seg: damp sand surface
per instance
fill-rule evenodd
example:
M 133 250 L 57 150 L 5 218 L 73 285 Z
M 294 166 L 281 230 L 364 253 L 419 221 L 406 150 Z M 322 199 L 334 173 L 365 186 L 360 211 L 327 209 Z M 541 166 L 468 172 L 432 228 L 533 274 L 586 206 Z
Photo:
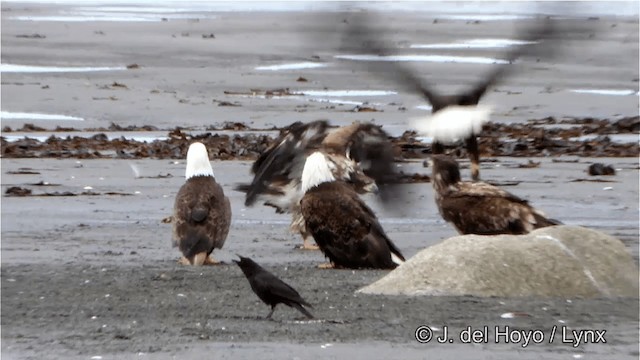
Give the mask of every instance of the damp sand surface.
M 325 261 L 320 252 L 294 249 L 302 240 L 288 232 L 289 217 L 262 206 L 245 208 L 242 195 L 231 188 L 248 174 L 249 162 L 213 161 L 216 176 L 231 199 L 234 220 L 225 247 L 213 255 L 225 265 L 197 268 L 177 265 L 178 251 L 170 246 L 170 225 L 161 221 L 171 214 L 174 195 L 183 181 L 184 161 L 144 160 L 3 159 L 2 193 L 11 185 L 32 189 L 32 195 L 66 192 L 77 196 L 52 196 L 2 197 L 2 352 L 9 358 L 37 358 L 46 354 L 69 358 L 133 358 L 142 353 L 151 358 L 194 357 L 214 353 L 223 358 L 252 358 L 267 351 L 275 357 L 298 357 L 392 356 L 396 351 L 409 358 L 422 358 L 427 351 L 440 356 L 506 358 L 523 349 L 521 344 L 464 344 L 458 338 L 451 344 L 418 344 L 414 338 L 415 329 L 425 324 L 441 331 L 445 325 L 456 335 L 467 327 L 505 330 L 504 326 L 525 330 L 543 330 L 548 339 L 552 328 L 607 330 L 607 343 L 574 346 L 560 342 L 528 345 L 523 356 L 533 358 L 566 358 L 574 355 L 637 358 L 637 299 L 523 299 L 459 297 L 395 297 L 354 294 L 357 289 L 385 275 L 386 271 L 321 270 L 315 267 Z M 526 159 L 500 158 L 482 164 L 482 177 L 514 186 L 504 186 L 554 217 L 568 224 L 588 226 L 621 239 L 638 262 L 637 197 L 638 171 L 635 159 L 540 159 L 540 167 L 531 169 L 518 168 Z M 395 208 L 383 207 L 374 196 L 364 197 L 381 219 L 382 225 L 406 257 L 456 234 L 452 227 L 439 218 L 430 183 L 405 184 L 409 197 Z M 317 321 L 303 321 L 295 310 L 279 306 L 272 321 L 262 319 L 269 309 L 254 296 L 238 267 L 231 262 L 235 253 L 251 257 L 290 283 L 312 304 Z M 584 170 L 594 161 L 610 163 L 618 170 L 614 177 L 589 177 Z M 406 171 L 429 172 L 419 161 L 400 164 Z M 504 313 L 519 314 L 512 319 Z
M 295 250 L 302 240 L 288 232 L 289 217 L 262 206 L 244 208 L 242 194 L 232 190 L 234 184 L 249 181 L 249 161 L 213 161 L 215 174 L 232 201 L 233 224 L 224 248 L 213 255 L 226 265 L 193 269 L 176 264 L 179 252 L 170 245 L 171 226 L 160 221 L 171 214 L 174 196 L 183 182 L 184 160 L 122 159 L 48 159 L 2 158 L 2 357 L 8 359 L 65 358 L 69 359 L 274 358 L 508 358 L 539 359 L 638 358 L 638 299 L 516 299 L 460 297 L 391 297 L 354 294 L 357 289 L 384 276 L 385 271 L 320 270 L 315 267 L 326 260 L 319 252 Z M 28 122 L 52 131 L 58 126 L 86 129 L 151 125 L 163 130 L 181 126 L 199 132 L 226 122 L 241 122 L 259 130 L 327 117 L 336 125 L 369 120 L 400 130 L 407 126 L 407 118 L 425 115 L 424 100 L 367 73 L 353 62 L 337 59 L 335 35 L 317 22 L 318 13 L 238 13 L 143 22 L 91 21 L 74 22 L 20 21 L 13 16 L 59 16 L 59 7 L 2 3 L 2 63 L 44 67 L 130 68 L 125 70 L 73 72 L 14 72 L 2 74 L 2 111 L 16 113 L 59 114 L 84 120 L 2 119 L 2 127 L 20 128 Z M 638 19 L 602 18 L 590 20 L 594 35 L 577 35 L 566 44 L 565 53 L 554 61 L 522 64 L 522 70 L 488 94 L 486 101 L 498 104 L 493 121 L 516 123 L 549 116 L 613 118 L 637 115 Z M 512 185 L 505 187 L 566 224 L 588 226 L 621 239 L 638 262 L 638 158 L 539 157 L 539 167 L 526 168 L 529 158 L 486 158 L 481 170 L 482 178 Z M 388 234 L 407 257 L 456 233 L 438 214 L 430 183 L 406 184 L 407 197 L 395 208 L 384 208 L 372 195 L 364 198 L 375 210 Z M 514 38 L 511 22 L 428 17 L 422 14 L 394 13 L 387 25 L 407 54 L 419 53 L 410 44 L 450 44 L 472 39 Z M 270 310 L 256 298 L 233 259 L 235 253 L 251 257 L 291 284 L 312 304 L 317 321 L 302 321 L 295 310 L 279 306 L 272 322 L 262 319 Z M 456 90 L 490 70 L 488 64 L 407 62 L 444 91 Z M 376 91 L 352 96 L 320 96 L 340 104 L 289 97 L 249 97 L 230 94 L 285 89 L 296 91 Z M 571 344 L 548 340 L 554 325 L 557 330 L 606 330 L 606 344 Z M 495 342 L 495 326 L 543 332 L 546 342 L 534 344 Z M 413 335 L 420 325 L 432 326 L 437 337 L 446 325 L 454 343 L 418 343 Z M 495 49 L 426 49 L 424 55 L 496 57 Z M 489 329 L 488 344 L 464 344 L 457 335 L 468 327 Z M 593 161 L 613 165 L 618 171 L 614 177 L 589 177 L 585 171 Z M 418 159 L 398 164 L 408 172 L 431 173 Z M 32 190 L 31 197 L 7 197 L 4 193 L 12 185 Z M 376 112 L 356 112 L 352 102 L 375 103 Z M 576 93 L 572 89 L 613 90 L 627 94 L 612 96 L 603 91 Z M 463 176 L 469 177 L 468 163 L 463 160 Z M 323 66 L 285 66 L 312 62 Z

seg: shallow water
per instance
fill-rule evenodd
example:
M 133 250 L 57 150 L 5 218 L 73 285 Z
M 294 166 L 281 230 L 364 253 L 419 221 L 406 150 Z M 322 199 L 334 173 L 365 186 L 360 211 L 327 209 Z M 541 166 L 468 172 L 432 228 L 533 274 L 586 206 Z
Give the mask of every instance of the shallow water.
M 29 65 L 7 64 L 0 64 L 0 73 L 57 73 L 80 72 L 109 71 L 127 70 L 126 66 L 110 67 L 79 67 L 67 66 L 63 67 L 51 66 L 37 66 Z
M 376 55 L 351 55 L 348 54 L 344 55 L 335 55 L 334 57 L 338 59 L 358 61 L 380 61 L 403 62 L 424 62 L 447 63 L 483 64 L 507 64 L 509 61 L 494 58 L 470 56 L 457 56 L 435 55 L 390 55 L 386 56 Z
M 640 95 L 640 93 L 636 90 L 612 89 L 570 89 L 569 91 L 577 93 L 590 94 L 606 95 L 613 96 L 621 96 L 636 95 Z
M 53 114 L 34 113 L 20 112 L 16 112 L 0 111 L 0 119 L 5 120 L 22 120 L 26 119 L 31 120 L 52 120 L 56 121 L 60 120 L 67 121 L 82 121 L 85 119 L 78 117 L 65 115 Z
M 457 42 L 449 43 L 425 44 L 412 44 L 409 48 L 424 49 L 472 49 L 495 48 L 504 48 L 519 45 L 533 44 L 536 42 L 508 39 L 472 39 L 470 40 L 465 40 Z
M 311 62 L 303 62 L 301 63 L 296 63 L 276 65 L 264 66 L 259 66 L 254 69 L 257 70 L 268 70 L 272 71 L 287 70 L 294 70 L 307 69 L 327 67 L 327 64 Z

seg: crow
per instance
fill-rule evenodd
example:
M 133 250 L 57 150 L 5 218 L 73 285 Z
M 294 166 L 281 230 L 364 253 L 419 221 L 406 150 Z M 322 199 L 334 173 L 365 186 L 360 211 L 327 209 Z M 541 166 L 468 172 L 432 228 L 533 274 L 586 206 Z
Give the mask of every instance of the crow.
M 254 293 L 266 304 L 271 306 L 271 310 L 265 318 L 270 320 L 277 304 L 282 303 L 288 306 L 293 307 L 305 315 L 308 319 L 313 319 L 313 315 L 306 309 L 302 306 L 312 307 L 309 303 L 304 300 L 296 290 L 259 265 L 251 259 L 238 255 L 241 261 L 233 260 L 241 269 L 247 278 Z

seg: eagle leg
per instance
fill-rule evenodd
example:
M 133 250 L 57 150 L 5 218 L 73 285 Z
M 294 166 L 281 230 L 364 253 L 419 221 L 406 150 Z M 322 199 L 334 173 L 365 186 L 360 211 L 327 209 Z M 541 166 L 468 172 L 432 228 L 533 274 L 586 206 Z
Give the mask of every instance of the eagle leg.
M 205 252 L 201 252 L 197 254 L 196 254 L 193 259 L 193 265 L 196 266 L 200 266 L 204 265 L 205 262 L 208 257 L 208 254 Z
M 479 149 L 477 139 L 475 134 L 473 134 L 468 138 L 466 140 L 466 146 L 467 150 L 471 163 L 471 173 L 473 181 L 479 181 L 479 171 L 480 167 L 479 162 Z
M 186 265 L 191 265 L 190 259 L 189 261 L 186 257 L 182 256 L 177 262 L 179 263 L 177 264 Z
M 332 269 L 336 268 L 335 264 L 331 262 L 327 263 L 323 263 L 318 265 L 318 268 L 323 269 Z
M 207 257 L 204 261 L 203 265 L 209 265 L 211 266 L 216 265 L 220 265 L 223 263 L 220 261 L 218 261 L 214 259 L 210 256 L 207 256 Z
M 304 236 L 303 239 L 303 245 L 302 245 L 299 247 L 298 248 L 302 250 L 319 250 L 319 246 L 315 244 L 310 243 L 310 237 L 308 236 Z

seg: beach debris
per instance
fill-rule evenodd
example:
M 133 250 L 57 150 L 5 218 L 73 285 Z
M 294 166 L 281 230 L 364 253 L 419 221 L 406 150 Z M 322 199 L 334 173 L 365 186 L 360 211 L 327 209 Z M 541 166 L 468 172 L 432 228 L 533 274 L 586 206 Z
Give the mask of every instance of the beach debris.
M 224 90 L 224 94 L 228 95 L 245 96 L 249 96 L 253 97 L 260 96 L 268 97 L 277 96 L 295 96 L 301 94 L 297 94 L 290 92 L 289 88 L 277 88 L 275 89 L 269 89 L 265 90 L 259 89 L 251 89 L 248 91 L 243 92 L 237 91 L 232 91 Z
M 521 168 L 537 168 L 540 166 L 541 162 L 537 162 L 530 160 L 528 160 L 528 162 L 524 164 L 518 164 L 518 167 Z
M 16 129 L 16 131 L 25 132 L 39 132 L 46 131 L 46 129 L 35 125 L 31 123 L 25 123 L 20 129 Z
M 506 319 L 520 318 L 527 317 L 531 317 L 531 315 L 527 313 L 523 312 L 508 312 L 500 315 L 501 318 Z
M 32 192 L 30 189 L 14 186 L 8 188 L 5 193 L 6 196 L 16 196 L 21 197 L 28 196 L 32 194 Z
M 159 179 L 172 178 L 173 176 L 172 174 L 168 173 L 166 174 L 159 174 L 155 176 L 136 176 L 137 179 L 143 178 L 152 179 Z
M 32 34 L 20 34 L 16 35 L 16 38 L 36 39 L 44 39 L 47 37 L 44 35 L 36 33 Z
M 46 141 L 27 137 L 10 141 L 0 136 L 1 156 L 7 158 L 119 158 L 123 157 L 132 158 L 181 159 L 185 156 L 188 143 L 194 140 L 205 142 L 213 159 L 224 160 L 254 160 L 274 141 L 278 134 L 270 135 L 262 133 L 222 134 L 215 131 L 269 132 L 283 130 L 277 127 L 265 128 L 254 128 L 243 122 L 228 121 L 222 124 L 206 127 L 207 133 L 195 135 L 182 128 L 169 129 L 166 137 L 145 141 L 122 138 L 113 138 L 103 135 L 92 137 L 71 136 L 63 137 L 53 133 Z M 630 118 L 614 128 L 612 121 L 605 119 L 575 119 L 563 120 L 587 125 L 574 127 L 540 128 L 541 123 L 559 123 L 554 118 L 547 118 L 527 123 L 486 123 L 478 141 L 482 157 L 528 157 L 543 156 L 547 157 L 568 156 L 591 157 L 637 157 L 640 147 L 638 142 L 618 142 L 599 137 L 627 132 L 634 120 Z M 401 135 L 390 139 L 396 148 L 396 161 L 428 158 L 431 154 L 432 144 L 420 137 L 413 131 L 406 131 Z M 109 127 L 82 129 L 87 132 L 164 131 L 154 126 L 148 125 L 140 126 L 134 125 L 124 126 L 112 123 Z M 24 124 L 22 128 L 15 129 L 5 126 L 3 132 L 52 132 L 79 131 L 73 128 L 59 128 L 48 130 L 32 124 Z M 444 146 L 445 152 L 455 157 L 462 158 L 467 157 L 466 150 L 454 144 Z M 579 158 L 552 158 L 553 163 L 580 163 Z M 286 93 L 287 89 L 260 90 L 264 94 Z M 531 161 L 517 166 L 526 168 L 539 166 L 538 162 Z M 588 138 L 582 137 L 590 133 Z
M 381 112 L 383 111 L 372 107 L 363 105 L 357 105 L 356 107 L 349 111 L 354 112 Z
M 595 164 L 591 164 L 588 168 L 588 174 L 592 176 L 596 176 L 600 175 L 611 176 L 615 175 L 615 169 L 610 165 L 606 165 L 602 163 L 593 163 Z
M 110 86 L 110 87 L 115 88 L 123 88 L 128 89 L 128 88 L 125 84 L 116 82 L 114 81 Z
M 55 184 L 44 181 L 40 181 L 40 182 L 30 184 L 28 185 L 35 186 L 62 186 L 59 184 Z
M 14 171 L 8 171 L 7 174 L 18 175 L 37 175 L 41 173 L 30 168 L 19 168 L 18 170 Z
M 231 106 L 238 107 L 242 105 L 237 102 L 235 102 L 223 101 L 214 99 L 213 102 L 216 103 L 217 101 L 219 107 L 220 106 Z

